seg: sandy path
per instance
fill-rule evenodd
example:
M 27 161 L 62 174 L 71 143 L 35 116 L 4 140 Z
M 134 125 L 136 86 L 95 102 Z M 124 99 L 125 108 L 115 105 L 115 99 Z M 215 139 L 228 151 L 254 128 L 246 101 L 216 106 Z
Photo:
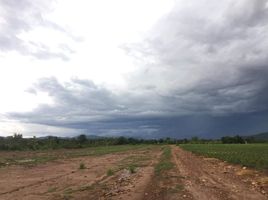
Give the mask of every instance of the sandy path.
M 115 196 L 110 199 L 115 200 L 120 199 L 125 200 L 129 199 L 134 200 L 139 200 L 143 199 L 146 193 L 145 191 L 148 184 L 151 182 L 154 175 L 154 166 L 158 161 L 161 154 L 160 150 L 159 152 L 155 152 L 152 156 L 153 156 L 153 160 L 151 160 L 147 166 L 140 168 L 139 169 L 136 173 L 131 176 L 130 174 L 129 178 L 130 178 L 125 186 L 125 191 L 128 191 L 125 193 L 120 194 L 117 196 Z
M 138 200 L 143 199 L 147 185 L 150 183 L 154 175 L 154 166 L 158 161 L 161 154 L 160 148 L 158 148 L 153 150 L 135 154 L 141 157 L 144 156 L 148 157 L 148 159 L 143 161 L 142 166 L 138 167 L 135 173 L 131 173 L 130 171 L 125 168 L 121 170 L 112 176 L 107 177 L 98 183 L 93 190 L 86 191 L 75 194 L 78 199 L 84 200 L 88 199 L 93 200 L 116 200 L 120 199 L 125 200 Z
M 251 200 L 263 200 L 268 199 L 268 197 L 261 193 L 267 193 L 266 189 L 264 188 L 260 190 L 242 179 L 242 178 L 234 173 L 238 170 L 235 170 L 236 166 L 232 166 L 224 162 L 214 159 L 204 158 L 193 154 L 189 152 L 185 151 L 178 147 L 172 147 L 172 154 L 175 159 L 175 163 L 178 169 L 183 181 L 185 189 L 189 191 L 196 200 Z

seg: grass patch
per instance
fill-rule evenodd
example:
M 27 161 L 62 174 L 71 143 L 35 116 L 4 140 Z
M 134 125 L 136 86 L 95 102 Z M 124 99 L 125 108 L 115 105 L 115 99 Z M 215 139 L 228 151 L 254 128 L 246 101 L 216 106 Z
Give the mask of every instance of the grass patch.
M 142 145 L 123 145 L 105 146 L 93 147 L 78 149 L 64 149 L 50 150 L 28 151 L 13 151 L 7 152 L 2 156 L 0 153 L 0 167 L 3 167 L 13 165 L 17 165 L 32 166 L 52 161 L 59 159 L 73 158 L 87 156 L 99 156 L 107 154 L 117 153 L 132 150 L 142 149 L 149 150 L 154 146 L 152 145 L 140 144 Z
M 175 188 L 177 191 L 182 191 L 184 189 L 183 185 L 177 184 Z
M 69 188 L 65 190 L 63 194 L 63 198 L 64 200 L 68 200 L 73 198 L 72 193 L 75 191 L 71 188 Z
M 134 165 L 132 164 L 130 165 L 129 165 L 128 169 L 130 172 L 132 174 L 136 172 L 136 168 L 138 168 Z
M 84 163 L 80 163 L 79 168 L 80 169 L 86 169 L 86 167 Z
M 155 167 L 155 173 L 156 175 L 160 175 L 164 173 L 163 172 L 167 171 L 173 168 L 174 167 L 174 163 L 171 162 L 171 148 L 168 146 L 163 147 L 163 152 L 159 162 Z
M 203 155 L 209 157 L 213 157 L 230 162 L 231 163 L 238 164 L 249 167 L 253 167 L 257 169 L 268 169 L 268 144 L 184 144 L 182 145 L 178 145 L 184 149 L 200 155 Z
M 78 149 L 66 149 L 50 150 L 28 151 L 5 151 L 3 156 L 0 150 L 0 167 L 3 167 L 13 165 L 23 165 L 30 166 L 44 163 L 52 161 L 59 159 L 73 158 L 77 157 L 90 156 L 99 156 L 107 154 L 118 153 L 131 150 L 136 150 L 140 149 L 149 150 L 155 146 L 151 145 L 142 144 L 140 145 L 123 145 L 105 146 L 93 147 Z
M 114 175 L 114 171 L 112 169 L 108 169 L 106 173 L 108 175 L 106 176 L 110 176 Z
M 50 193 L 54 192 L 58 189 L 55 187 L 51 187 L 47 189 L 49 190 L 46 192 Z
M 169 192 L 174 193 L 178 193 L 184 190 L 184 189 L 183 185 L 177 184 L 176 183 L 175 187 L 169 188 Z
M 81 191 L 92 190 L 94 189 L 94 186 L 92 185 L 83 185 L 85 186 L 81 186 L 77 191 Z
M 151 153 L 152 150 L 153 152 L 153 148 L 158 148 L 157 146 L 153 146 L 149 145 L 151 146 L 147 146 L 147 148 L 143 148 L 146 150 L 141 153 L 137 155 L 131 155 L 127 157 L 120 161 L 120 163 L 115 169 L 114 167 L 114 171 L 119 171 L 123 169 L 126 169 L 130 171 L 130 173 L 135 173 L 139 167 L 144 167 L 149 165 L 151 160 L 152 160 Z M 150 149 L 150 151 L 148 150 L 146 149 Z

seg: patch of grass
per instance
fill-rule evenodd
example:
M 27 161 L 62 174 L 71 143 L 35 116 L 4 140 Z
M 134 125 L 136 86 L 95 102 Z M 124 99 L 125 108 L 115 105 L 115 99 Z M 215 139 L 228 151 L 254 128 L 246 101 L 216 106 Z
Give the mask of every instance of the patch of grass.
M 157 174 L 159 174 L 163 171 L 169 170 L 173 168 L 174 164 L 170 162 L 162 161 L 160 162 L 159 163 L 155 168 L 156 175 Z
M 69 200 L 73 198 L 73 196 L 71 195 L 74 191 L 75 192 L 72 188 L 69 188 L 65 190 L 63 194 L 63 199 L 65 200 Z
M 174 167 L 174 163 L 171 162 L 171 148 L 168 146 L 166 146 L 162 148 L 163 152 L 159 162 L 155 167 L 155 173 L 156 175 L 160 175 L 165 171 L 167 171 L 173 168 Z
M 148 146 L 150 147 L 146 147 L 151 149 L 151 151 L 145 151 L 137 155 L 131 155 L 127 157 L 120 161 L 120 164 L 113 170 L 115 171 L 119 171 L 123 169 L 126 169 L 130 171 L 130 173 L 135 173 L 137 168 L 140 167 L 144 167 L 149 165 L 151 160 L 152 160 L 151 153 L 152 149 L 152 146 Z M 154 148 L 156 148 L 156 146 L 153 147 Z
M 179 184 L 176 184 L 175 187 L 168 188 L 168 192 L 173 193 L 179 193 L 183 191 L 184 189 L 183 185 Z
M 136 172 L 136 166 L 132 164 L 133 165 L 129 165 L 128 169 L 130 172 L 132 174 Z
M 268 144 L 184 144 L 179 146 L 186 150 L 190 151 L 197 154 L 203 155 L 209 157 L 213 157 L 230 162 L 236 164 L 240 164 L 244 166 L 253 167 L 259 169 L 268 169 Z
M 71 153 L 67 156 L 70 157 L 87 156 L 97 156 L 114 153 L 122 152 L 130 150 L 142 149 L 146 149 L 151 147 L 153 145 L 116 145 L 112 146 L 107 146 L 93 147 L 82 149 L 80 151 L 73 153 Z
M 79 168 L 80 169 L 86 169 L 86 167 L 84 163 L 82 163 L 84 162 L 80 163 Z
M 28 166 L 35 165 L 52 161 L 59 159 L 73 158 L 77 157 L 88 156 L 99 156 L 107 154 L 118 153 L 131 150 L 136 150 L 140 149 L 149 150 L 154 147 L 154 145 L 150 145 L 142 144 L 140 145 L 122 145 L 91 147 L 79 149 L 67 149 L 49 150 L 27 151 L 6 151 L 5 155 L 0 155 L 0 167 L 4 167 L 10 165 L 26 165 Z M 23 160 L 32 160 L 28 162 L 23 162 Z
M 130 165 L 135 165 L 137 167 L 147 166 L 149 160 L 150 161 L 152 159 L 149 155 L 145 154 L 141 154 L 143 155 L 133 155 L 129 156 L 122 160 L 120 166 L 122 166 L 122 168 L 125 168 L 129 166 Z
M 68 194 L 64 194 L 63 197 L 64 200 L 69 200 L 73 198 L 74 197 Z
M 85 186 L 82 186 L 77 190 L 80 191 L 93 190 L 94 189 L 94 185 L 83 185 Z
M 71 188 L 67 188 L 64 192 L 64 194 L 67 194 L 68 195 L 73 193 L 75 191 Z
M 184 189 L 183 185 L 177 184 L 175 188 L 177 191 L 182 191 Z
M 114 171 L 112 169 L 108 169 L 106 173 L 108 175 L 106 176 L 110 176 L 114 175 Z
M 48 188 L 47 192 L 49 193 L 54 192 L 58 189 L 55 187 L 51 187 L 49 188 Z

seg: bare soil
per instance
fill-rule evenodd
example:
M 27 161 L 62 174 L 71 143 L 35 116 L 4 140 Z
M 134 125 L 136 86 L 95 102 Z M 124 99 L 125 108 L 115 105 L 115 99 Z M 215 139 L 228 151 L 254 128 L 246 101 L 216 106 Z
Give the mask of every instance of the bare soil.
M 14 165 L 0 168 L 0 200 L 66 200 L 70 199 L 93 200 L 115 200 L 119 199 L 126 200 L 171 200 L 176 199 L 217 200 L 244 200 L 261 200 L 268 199 L 268 179 L 267 174 L 251 169 L 244 168 L 215 159 L 195 155 L 176 146 L 172 146 L 172 156 L 171 161 L 174 165 L 172 169 L 166 171 L 162 174 L 156 175 L 154 170 L 155 166 L 159 161 L 161 156 L 161 149 L 158 147 L 147 149 L 139 149 L 99 156 L 86 156 L 74 158 L 65 158 L 34 166 Z M 79 169 L 79 164 L 84 162 L 86 169 Z M 107 174 L 108 170 L 111 170 L 112 174 Z
M 182 181 L 186 190 L 192 195 L 194 199 L 203 200 L 250 200 L 261 200 L 268 199 L 267 193 L 268 191 L 267 183 L 261 183 L 261 180 L 264 180 L 268 177 L 262 173 L 257 171 L 244 168 L 226 163 L 217 159 L 211 158 L 207 158 L 195 155 L 189 152 L 183 150 L 177 147 L 173 147 L 173 155 L 175 159 L 175 163 L 182 177 Z

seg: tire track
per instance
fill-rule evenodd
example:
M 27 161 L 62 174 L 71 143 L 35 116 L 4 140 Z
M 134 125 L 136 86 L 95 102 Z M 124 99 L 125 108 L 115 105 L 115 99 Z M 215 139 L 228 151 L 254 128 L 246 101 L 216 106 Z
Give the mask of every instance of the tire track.
M 194 199 L 201 200 L 234 200 L 238 199 L 245 200 L 264 200 L 268 198 L 266 196 L 251 188 L 247 184 L 243 182 L 234 174 L 223 173 L 223 167 L 217 163 L 213 162 L 213 163 L 199 157 L 189 152 L 187 152 L 178 147 L 172 147 L 172 153 L 175 159 L 175 163 L 179 170 L 181 175 L 185 178 L 183 180 L 186 189 L 193 195 Z

